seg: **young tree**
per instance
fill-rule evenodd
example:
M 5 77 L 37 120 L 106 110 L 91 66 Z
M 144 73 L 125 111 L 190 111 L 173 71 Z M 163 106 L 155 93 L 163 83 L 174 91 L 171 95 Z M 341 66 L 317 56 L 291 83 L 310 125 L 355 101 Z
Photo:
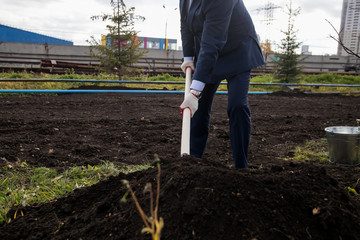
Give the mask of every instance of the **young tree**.
M 266 64 L 268 60 L 268 56 L 273 53 L 271 46 L 270 40 L 266 39 L 265 42 L 261 42 L 260 45 L 261 48 L 264 55 L 265 64 L 264 68 L 266 71 Z
M 297 42 L 296 32 L 297 32 L 294 28 L 294 20 L 296 16 L 300 13 L 300 8 L 293 9 L 292 4 L 292 0 L 290 0 L 290 4 L 285 7 L 287 7 L 288 21 L 287 31 L 280 31 L 286 35 L 281 41 L 279 48 L 281 52 L 275 53 L 275 62 L 274 60 L 275 68 L 275 77 L 279 79 L 282 82 L 288 83 L 296 80 L 297 76 L 301 73 L 301 68 L 297 65 L 302 61 L 298 58 L 301 57 L 296 53 L 296 49 L 300 48 L 301 42 Z
M 113 10 L 113 15 L 107 14 L 92 16 L 91 19 L 94 20 L 108 21 L 111 23 L 106 26 L 108 33 L 102 40 L 96 40 L 92 35 L 90 41 L 88 41 L 95 50 L 91 54 L 100 60 L 100 69 L 109 72 L 117 71 L 120 80 L 127 67 L 132 64 L 137 62 L 139 58 L 145 53 L 139 49 L 139 42 L 137 38 L 137 33 L 134 29 L 134 24 L 135 20 L 139 20 L 143 21 L 145 17 L 134 15 L 135 7 L 127 8 L 123 0 L 111 0 L 110 3 Z

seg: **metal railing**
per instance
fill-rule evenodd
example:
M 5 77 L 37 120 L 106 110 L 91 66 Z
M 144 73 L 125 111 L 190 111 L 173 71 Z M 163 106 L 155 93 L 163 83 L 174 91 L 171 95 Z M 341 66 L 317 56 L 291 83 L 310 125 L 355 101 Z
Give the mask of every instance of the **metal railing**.
M 120 90 L 108 89 L 104 90 L 82 89 L 0 89 L 0 93 L 172 93 L 183 94 L 185 91 L 167 90 Z M 167 84 L 184 85 L 186 81 L 145 81 L 123 80 L 107 80 L 85 79 L 0 79 L 0 82 L 71 82 L 94 83 L 124 84 Z M 291 88 L 296 86 L 311 87 L 337 87 L 356 88 L 360 88 L 360 84 L 316 84 L 286 83 L 250 83 L 250 85 L 267 86 L 278 86 L 287 87 Z M 260 92 L 256 92 L 250 91 L 249 94 L 268 94 L 273 92 L 266 91 Z M 217 94 L 227 94 L 227 91 L 218 91 Z M 224 81 L 219 84 L 228 84 Z
M 131 84 L 171 84 L 180 85 L 185 84 L 185 81 L 146 81 L 124 80 L 108 80 L 86 79 L 0 79 L 0 82 L 73 82 L 96 83 L 108 83 Z M 322 87 L 360 87 L 360 84 L 321 84 L 313 83 L 309 84 L 299 83 L 251 83 L 250 81 L 250 85 L 254 85 L 285 86 L 299 86 Z M 219 84 L 228 84 L 224 81 Z

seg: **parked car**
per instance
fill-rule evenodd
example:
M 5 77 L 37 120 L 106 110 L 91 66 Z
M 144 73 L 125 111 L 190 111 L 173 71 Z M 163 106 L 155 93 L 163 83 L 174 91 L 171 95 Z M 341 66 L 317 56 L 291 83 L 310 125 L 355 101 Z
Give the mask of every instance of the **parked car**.
M 360 70 L 359 65 L 355 64 L 345 64 L 344 69 L 345 72 L 349 72 L 351 71 L 358 72 Z

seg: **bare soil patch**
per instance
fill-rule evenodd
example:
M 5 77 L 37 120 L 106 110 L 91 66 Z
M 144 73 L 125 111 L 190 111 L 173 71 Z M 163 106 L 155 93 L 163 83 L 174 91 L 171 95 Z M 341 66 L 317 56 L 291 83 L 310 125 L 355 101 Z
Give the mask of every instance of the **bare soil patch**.
M 360 97 L 353 96 L 296 94 L 282 93 L 267 95 L 250 95 L 249 100 L 252 117 L 252 135 L 249 156 L 249 169 L 243 170 L 233 169 L 226 113 L 227 96 L 219 95 L 215 98 L 211 123 L 211 131 L 204 160 L 191 157 L 180 157 L 181 116 L 178 109 L 183 96 L 175 94 L 102 94 L 66 94 L 55 96 L 6 97 L 0 98 L 0 165 L 4 166 L 7 162 L 24 161 L 33 166 L 43 166 L 62 170 L 72 166 L 95 165 L 107 160 L 119 164 L 140 164 L 152 162 L 156 153 L 161 158 L 161 176 L 160 215 L 166 221 L 161 239 L 277 239 L 360 239 L 360 200 L 350 195 L 346 188 L 355 184 L 360 175 L 358 168 L 340 166 L 330 163 L 319 163 L 312 161 L 304 163 L 285 161 L 281 159 L 293 154 L 294 147 L 308 140 L 325 138 L 324 127 L 341 125 L 354 126 L 356 118 L 360 118 Z M 114 177 L 90 187 L 80 189 L 69 195 L 47 204 L 22 208 L 24 215 L 7 224 L 0 225 L 0 239 L 151 239 L 148 235 L 141 234 L 142 221 L 131 199 L 123 206 L 119 203 L 126 190 L 120 183 L 121 179 L 128 178 L 142 205 L 148 211 L 148 196 L 141 193 L 147 181 L 155 184 L 157 168 L 136 173 Z

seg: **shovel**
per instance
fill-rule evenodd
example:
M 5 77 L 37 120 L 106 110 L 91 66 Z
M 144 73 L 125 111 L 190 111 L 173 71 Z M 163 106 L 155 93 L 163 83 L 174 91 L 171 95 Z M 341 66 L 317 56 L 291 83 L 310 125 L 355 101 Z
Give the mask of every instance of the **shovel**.
M 183 111 L 182 131 L 181 144 L 181 157 L 185 156 L 190 155 L 190 124 L 191 114 L 190 109 L 186 108 Z M 187 95 L 190 94 L 191 76 L 192 71 L 190 67 L 189 67 L 187 68 L 186 69 L 185 90 L 185 97 L 184 95 L 185 99 Z

